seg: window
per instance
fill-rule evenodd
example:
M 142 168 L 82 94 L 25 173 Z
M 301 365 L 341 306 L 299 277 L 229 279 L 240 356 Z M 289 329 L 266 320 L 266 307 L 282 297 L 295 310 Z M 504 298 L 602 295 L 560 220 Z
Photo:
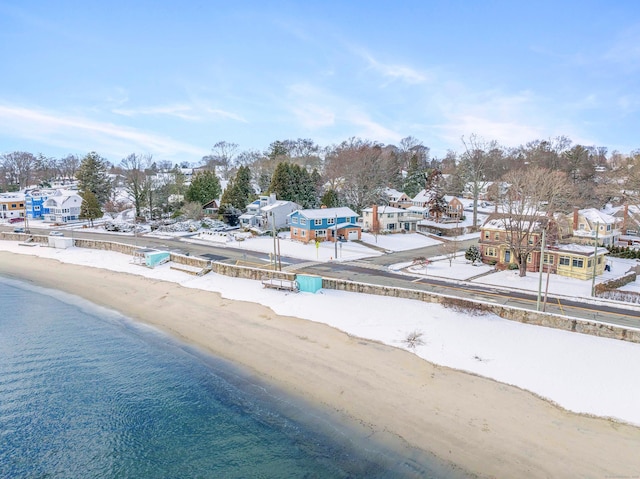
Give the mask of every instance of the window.
M 585 225 L 584 223 L 580 223 L 579 226 L 579 230 L 583 230 L 585 229 Z
M 548 264 L 553 265 L 554 263 L 554 256 L 549 254 L 544 254 L 544 258 L 543 260 L 544 264 Z
M 316 231 L 316 236 L 321 237 L 326 237 L 326 230 L 322 229 Z
M 496 257 L 496 249 L 494 248 L 487 248 L 486 250 L 486 254 L 487 256 Z
M 298 230 L 297 228 L 293 228 L 293 235 L 296 236 L 298 235 Z
M 527 256 L 527 263 L 531 263 L 532 259 L 532 255 L 529 253 Z
M 321 226 L 322 224 L 322 219 L 315 219 L 314 221 L 314 225 L 317 226 Z
M 587 263 L 587 268 L 591 268 L 592 266 L 592 261 L 590 258 Z
M 387 218 L 393 218 L 393 213 L 389 213 L 388 215 L 387 213 Z
M 300 218 L 300 224 L 302 225 L 306 225 L 306 218 Z
M 497 240 L 501 239 L 500 238 L 500 235 L 497 231 L 494 235 L 494 239 Z
M 485 239 L 489 239 L 490 238 L 490 234 L 489 231 L 485 231 L 484 233 L 484 237 Z
M 293 224 L 297 224 L 298 222 L 298 218 L 296 217 L 291 217 L 291 223 Z
M 601 264 L 602 262 L 602 256 L 599 256 L 597 260 L 597 264 Z
M 611 225 L 608 224 L 606 227 L 606 229 L 609 233 L 611 230 Z
M 306 230 L 301 230 L 301 237 L 306 237 Z
M 584 260 L 581 258 L 573 258 L 572 263 L 572 267 L 579 268 L 583 268 L 584 266 Z
M 566 266 L 570 265 L 570 258 L 567 256 L 560 256 L 559 263 L 561 265 Z

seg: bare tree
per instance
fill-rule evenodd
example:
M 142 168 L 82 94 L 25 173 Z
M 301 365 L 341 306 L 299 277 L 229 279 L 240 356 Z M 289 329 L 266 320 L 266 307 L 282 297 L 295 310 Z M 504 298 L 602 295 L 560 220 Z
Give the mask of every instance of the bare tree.
M 37 163 L 36 157 L 31 153 L 19 151 L 4 154 L 1 158 L 3 169 L 5 173 L 8 185 L 12 186 L 19 190 L 31 185 L 32 176 Z
M 463 137 L 461 138 L 465 151 L 462 156 L 461 167 L 462 175 L 471 188 L 471 194 L 473 201 L 473 212 L 472 227 L 477 228 L 478 215 L 477 211 L 480 192 L 489 184 L 484 173 L 489 163 L 489 158 L 488 151 L 497 148 L 497 142 L 486 143 L 474 134 L 467 140 Z
M 104 213 L 108 215 L 113 219 L 114 219 L 121 213 L 131 208 L 131 204 L 125 200 L 121 199 L 111 199 L 104 204 L 103 209 Z
M 219 173 L 223 179 L 228 180 L 235 163 L 237 148 L 238 150 L 239 145 L 234 143 L 223 141 L 219 141 L 213 146 L 211 155 L 208 155 L 202 158 L 203 163 L 209 168 Z
M 74 155 L 70 154 L 65 157 L 59 160 L 59 167 L 60 171 L 63 181 L 66 180 L 72 181 L 76 177 L 76 173 L 79 167 L 81 162 L 79 158 Z
M 201 203 L 197 202 L 188 202 L 183 205 L 180 211 L 186 218 L 190 219 L 201 220 L 204 215 L 204 211 Z
M 459 249 L 459 243 L 457 239 L 453 238 L 452 240 L 447 240 L 442 243 L 439 248 L 442 253 L 448 261 L 451 268 L 453 259 L 454 260 Z
M 123 170 L 124 182 L 124 187 L 134 204 L 137 217 L 141 216 L 141 210 L 144 205 L 147 198 L 147 193 L 146 189 L 151 186 L 147 178 L 146 170 L 151 164 L 152 155 L 139 155 L 134 153 L 129 155 L 121 161 L 120 166 Z
M 509 185 L 508 189 L 500 200 L 503 212 L 500 216 L 506 233 L 506 239 L 510 250 L 517 262 L 520 276 L 526 276 L 526 268 L 528 255 L 539 248 L 540 234 L 543 229 L 548 229 L 557 206 L 562 200 L 568 186 L 565 173 L 536 167 L 532 167 L 512 171 L 503 178 Z
M 352 138 L 334 147 L 327 156 L 325 172 L 331 184 L 331 188 L 339 192 L 349 206 L 358 211 L 369 205 L 377 203 L 383 198 L 387 180 L 390 176 L 388 159 L 385 155 L 381 144 L 357 138 Z

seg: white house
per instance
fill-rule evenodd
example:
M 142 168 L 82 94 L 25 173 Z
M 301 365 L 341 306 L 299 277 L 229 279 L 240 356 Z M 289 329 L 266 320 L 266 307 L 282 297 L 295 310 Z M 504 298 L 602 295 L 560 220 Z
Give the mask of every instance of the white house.
M 277 200 L 275 193 L 268 196 L 261 196 L 249 205 L 247 205 L 246 212 L 239 217 L 240 225 L 245 228 L 251 228 L 255 227 L 263 229 L 273 229 L 275 221 L 275 230 L 287 226 L 287 216 L 291 213 L 301 208 L 300 205 L 290 201 L 281 200 Z
M 52 196 L 50 196 L 44 203 L 42 207 L 49 211 L 43 217 L 45 222 L 58 223 L 65 223 L 78 221 L 80 216 L 82 197 L 74 192 L 66 190 L 59 190 Z
M 376 230 L 392 232 L 409 231 L 411 232 L 416 231 L 416 226 L 419 220 L 423 218 L 422 214 L 413 212 L 400 208 L 389 206 L 379 206 L 376 205 L 362 210 L 362 222 L 364 230 Z

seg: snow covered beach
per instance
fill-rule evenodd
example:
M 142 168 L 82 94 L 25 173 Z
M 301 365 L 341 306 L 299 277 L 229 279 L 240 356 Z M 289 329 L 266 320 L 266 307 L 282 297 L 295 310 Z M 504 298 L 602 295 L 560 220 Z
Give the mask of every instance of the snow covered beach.
M 255 322 L 244 334 L 266 334 L 265 314 L 271 327 L 280 314 L 314 321 L 301 321 L 289 318 L 283 327 L 287 338 L 254 338 L 255 348 L 267 355 L 274 364 L 260 374 L 275 378 L 285 374 L 275 366 L 296 363 L 321 361 L 323 372 L 307 366 L 325 387 L 323 392 L 289 379 L 278 379 L 310 399 L 328 404 L 353 416 L 405 438 L 409 443 L 429 449 L 444 459 L 453 442 L 467 451 L 450 459 L 471 471 L 513 476 L 515 471 L 529 470 L 537 460 L 544 460 L 547 468 L 571 465 L 573 476 L 578 462 L 590 465 L 588 476 L 639 469 L 631 452 L 640 442 L 638 428 L 566 413 L 526 392 L 466 374 L 431 366 L 420 358 L 442 365 L 475 373 L 526 389 L 574 411 L 640 424 L 640 382 L 633 373 L 633 365 L 640 362 L 640 345 L 632 344 L 512 323 L 493 316 L 468 317 L 439 306 L 388 298 L 366 297 L 335 291 L 296 295 L 261 289 L 260 283 L 211 275 L 198 278 L 177 272 L 164 265 L 152 270 L 131 264 L 128 256 L 102 251 L 19 246 L 16 242 L 2 241 L 0 249 L 21 255 L 2 253 L 1 274 L 27 277 L 39 262 L 28 256 L 43 256 L 69 264 L 92 266 L 91 274 L 100 274 L 100 284 L 108 277 L 109 285 L 101 291 L 82 291 L 87 283 L 75 278 L 76 286 L 64 286 L 72 273 L 63 268 L 43 269 L 52 272 L 32 279 L 82 295 L 91 295 L 91 300 L 117 309 L 198 343 L 199 336 L 210 337 L 197 329 L 210 326 L 194 311 L 190 333 L 180 330 L 169 320 L 148 318 L 154 295 L 141 302 L 119 301 L 109 291 L 119 281 L 106 274 L 106 269 L 154 279 L 135 288 L 136 280 L 126 275 L 127 295 L 140 299 L 135 291 L 175 282 L 187 288 L 220 292 L 224 298 L 255 303 L 224 302 L 223 308 L 239 304 L 238 319 Z M 259 358 L 246 358 L 248 352 L 225 351 L 214 339 L 207 348 L 255 370 Z M 558 437 L 568 433 L 581 450 L 554 449 L 539 442 L 544 435 Z M 507 466 L 481 452 L 488 443 L 512 458 Z M 411 331 L 422 331 L 424 343 L 407 353 L 405 339 Z M 445 438 L 425 445 L 423 437 L 438 429 Z M 335 357 L 336 343 L 346 342 L 344 356 Z M 588 438 L 573 437 L 584 427 L 593 432 Z M 181 294 L 188 303 L 195 297 L 193 293 L 176 293 L 172 288 L 171 296 Z M 73 274 L 87 278 L 87 268 L 73 268 Z M 291 363 L 284 359 L 299 350 L 302 357 Z M 540 448 L 539 457 L 531 457 L 530 449 Z M 352 335 L 346 337 L 321 322 Z M 355 338 L 374 340 L 361 346 Z M 237 321 L 233 323 L 234 332 L 241 328 Z M 553 476 L 567 476 L 559 469 Z M 270 307 L 274 314 L 254 303 Z M 237 341 L 249 337 L 240 332 Z M 291 327 L 300 328 L 291 336 Z

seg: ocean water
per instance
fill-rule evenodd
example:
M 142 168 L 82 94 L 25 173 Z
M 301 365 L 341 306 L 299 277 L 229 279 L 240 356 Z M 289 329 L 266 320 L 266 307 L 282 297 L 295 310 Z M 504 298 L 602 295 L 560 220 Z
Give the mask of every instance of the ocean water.
M 342 478 L 463 477 L 456 468 L 417 456 L 403 457 L 373 445 L 352 440 L 346 431 L 313 411 L 302 408 L 222 361 L 203 354 L 148 327 L 71 296 L 0 278 L 0 478 Z

